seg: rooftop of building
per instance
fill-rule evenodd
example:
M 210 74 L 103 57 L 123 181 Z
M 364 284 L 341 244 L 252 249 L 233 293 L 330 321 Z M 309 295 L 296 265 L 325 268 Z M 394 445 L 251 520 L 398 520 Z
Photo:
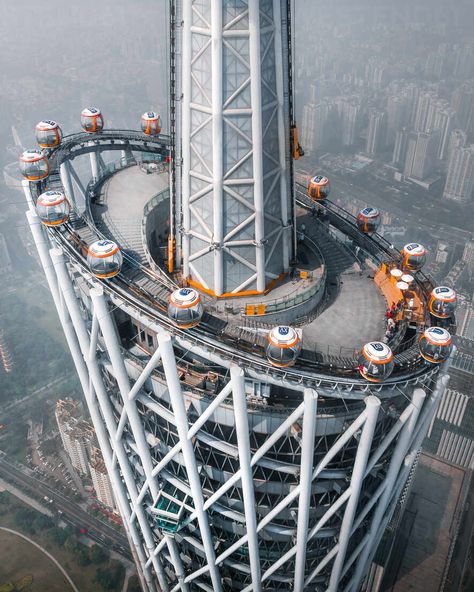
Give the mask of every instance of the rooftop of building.
M 441 590 L 443 585 L 446 571 L 449 566 L 451 547 L 455 539 L 464 502 L 463 485 L 467 485 L 466 473 L 463 469 L 453 466 L 431 455 L 422 453 L 408 498 L 401 523 L 396 533 L 394 545 L 385 571 L 382 589 L 388 592 L 404 592 L 408 590 L 418 592 Z

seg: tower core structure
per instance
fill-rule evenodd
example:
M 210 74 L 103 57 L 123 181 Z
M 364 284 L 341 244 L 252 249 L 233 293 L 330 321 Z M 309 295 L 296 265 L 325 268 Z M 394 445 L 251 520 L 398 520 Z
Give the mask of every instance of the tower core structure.
M 290 143 L 289 14 L 288 0 L 177 0 L 177 13 L 182 13 L 181 46 L 179 69 L 182 73 L 180 102 L 177 110 L 182 136 L 182 204 L 181 238 L 183 275 L 193 284 L 215 295 L 263 292 L 275 280 L 288 270 L 292 252 L 292 203 Z

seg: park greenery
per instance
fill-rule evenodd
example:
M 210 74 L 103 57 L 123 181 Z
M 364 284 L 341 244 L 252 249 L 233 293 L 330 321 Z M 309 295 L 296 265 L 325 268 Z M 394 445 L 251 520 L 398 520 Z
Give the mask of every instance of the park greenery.
M 33 581 L 33 577 L 31 575 L 27 575 L 14 582 L 8 582 L 0 585 L 0 592 L 30 592 Z
M 87 567 L 93 570 L 95 581 L 97 585 L 94 590 L 106 592 L 120 589 L 125 573 L 125 567 L 118 561 L 112 560 L 108 551 L 99 545 L 95 544 L 88 546 L 79 541 L 75 528 L 58 526 L 54 519 L 38 511 L 23 504 L 7 492 L 3 490 L 0 494 L 0 525 L 4 522 L 3 517 L 8 517 L 11 527 L 38 540 L 48 548 L 48 540 L 57 548 L 63 549 L 75 564 L 82 568 Z M 29 592 L 30 586 L 18 587 L 25 578 L 16 582 L 0 582 L 0 592 Z

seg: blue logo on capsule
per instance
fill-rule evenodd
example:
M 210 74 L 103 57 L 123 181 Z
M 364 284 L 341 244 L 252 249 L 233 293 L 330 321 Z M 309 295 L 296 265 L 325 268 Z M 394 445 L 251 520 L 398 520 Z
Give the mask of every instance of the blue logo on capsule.
M 287 336 L 289 334 L 290 328 L 286 326 L 283 326 L 279 327 L 279 335 L 283 336 Z
M 373 343 L 372 346 L 374 350 L 378 352 L 382 352 L 384 349 L 383 345 L 380 343 Z
M 181 288 L 179 294 L 184 297 L 189 295 L 193 291 L 189 288 Z
M 444 335 L 444 331 L 441 329 L 436 327 L 431 329 L 431 333 L 441 336 Z

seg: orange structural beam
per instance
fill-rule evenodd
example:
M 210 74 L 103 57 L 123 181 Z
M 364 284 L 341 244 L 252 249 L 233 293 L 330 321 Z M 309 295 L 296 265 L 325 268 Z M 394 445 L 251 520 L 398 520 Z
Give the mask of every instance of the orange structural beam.
M 286 276 L 286 273 L 282 273 L 278 278 L 276 278 L 269 283 L 263 292 L 259 292 L 255 290 L 244 291 L 240 292 L 233 293 L 225 293 L 221 295 L 217 295 L 211 290 L 205 287 L 201 284 L 190 278 L 186 278 L 186 283 L 191 286 L 202 292 L 214 297 L 219 298 L 239 297 L 265 295 L 272 289 L 276 286 L 276 284 Z

